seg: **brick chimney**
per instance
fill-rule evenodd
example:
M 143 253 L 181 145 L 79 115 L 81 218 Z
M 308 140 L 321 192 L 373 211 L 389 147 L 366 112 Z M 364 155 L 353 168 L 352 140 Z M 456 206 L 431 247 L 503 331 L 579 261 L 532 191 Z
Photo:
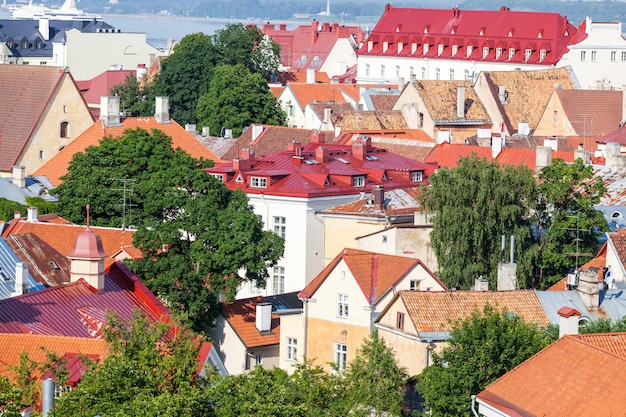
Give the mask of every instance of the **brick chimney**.
M 296 140 L 292 140 L 292 141 L 288 143 L 287 150 L 289 152 L 294 152 L 294 156 L 302 156 L 302 147 L 300 142 Z
M 385 211 L 385 207 L 384 188 L 382 185 L 376 185 L 372 187 L 372 197 L 375 210 L 383 212 Z
M 558 310 L 559 320 L 559 339 L 565 335 L 574 335 L 578 334 L 578 328 L 579 320 L 582 315 L 579 311 L 571 307 L 565 306 Z
M 595 310 L 599 309 L 601 286 L 603 283 L 599 281 L 598 275 L 596 272 L 579 270 L 578 275 L 578 284 L 576 291 L 588 310 Z
M 105 126 L 121 126 L 120 111 L 120 96 L 102 96 L 100 106 L 100 118 L 103 122 Z
M 155 114 L 154 116 L 157 122 L 164 124 L 167 123 L 171 123 L 169 115 L 169 97 L 163 96 L 157 96 L 155 99 Z
M 323 132 L 315 131 L 312 134 L 311 139 L 311 143 L 325 143 L 325 135 Z
M 366 160 L 367 153 L 371 151 L 371 136 L 359 136 L 352 145 L 352 152 L 354 157 L 361 160 Z
M 320 146 L 316 148 L 315 153 L 315 160 L 321 163 L 327 163 L 329 160 L 329 156 L 330 152 L 327 148 L 323 146 Z
M 272 303 L 257 303 L 256 306 L 256 310 L 255 325 L 258 331 L 263 334 L 271 332 L 271 323 Z
M 318 22 L 314 19 L 311 24 L 311 45 L 314 45 L 317 38 Z

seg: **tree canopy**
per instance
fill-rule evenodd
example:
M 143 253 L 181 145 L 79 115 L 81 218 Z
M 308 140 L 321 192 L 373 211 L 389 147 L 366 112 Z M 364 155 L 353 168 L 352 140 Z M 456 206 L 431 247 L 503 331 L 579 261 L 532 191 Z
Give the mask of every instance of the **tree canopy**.
M 266 80 L 258 73 L 252 73 L 242 64 L 235 65 L 220 65 L 216 67 L 208 92 L 200 97 L 197 110 L 199 126 L 209 126 L 210 131 L 217 136 L 223 127 L 231 129 L 234 137 L 238 137 L 242 132 L 244 128 L 252 123 L 260 123 L 274 125 L 285 125 L 286 115 L 279 106 L 277 100 L 271 93 Z
M 198 161 L 179 149 L 172 150 L 171 139 L 158 130 L 149 133 L 142 129 L 127 130 L 120 138 L 103 138 L 99 146 L 89 147 L 85 152 L 74 155 L 62 184 L 53 191 L 59 196 L 59 213 L 72 222 L 80 224 L 85 222 L 85 205 L 90 204 L 93 225 L 120 227 L 124 218 L 138 227 L 134 235 L 134 245 L 142 250 L 143 259 L 129 263 L 131 268 L 153 292 L 162 298 L 170 308 L 187 314 L 197 328 L 212 321 L 218 310 L 218 293 L 231 300 L 241 282 L 239 273 L 263 286 L 267 277 L 267 271 L 282 255 L 284 242 L 279 236 L 263 229 L 263 224 L 252 210 L 244 193 L 240 191 L 231 192 L 219 181 L 207 174 L 202 167 L 210 166 L 210 161 Z
M 481 311 L 474 311 L 471 315 L 455 324 L 447 344 L 440 353 L 432 352 L 432 364 L 421 373 L 418 380 L 418 390 L 424 400 L 424 407 L 434 415 L 442 417 L 471 416 L 471 396 L 479 393 L 490 383 L 541 350 L 554 340 L 545 329 L 524 321 L 516 315 L 510 312 L 498 310 L 488 305 Z
M 605 191 L 602 180 L 594 177 L 591 166 L 585 166 L 580 158 L 570 165 L 556 158 L 551 165 L 543 168 L 536 181 L 531 170 L 525 167 L 500 166 L 495 162 L 473 156 L 460 159 L 456 168 L 441 168 L 430 177 L 430 187 L 425 187 L 420 201 L 432 215 L 433 228 L 431 241 L 438 260 L 440 278 L 450 287 L 469 288 L 480 275 L 489 279 L 491 288 L 495 288 L 498 263 L 507 257 L 501 254 L 501 236 L 515 236 L 514 260 L 517 265 L 518 286 L 522 287 L 545 288 L 563 277 L 569 270 L 581 265 L 585 255 L 593 255 L 599 235 L 608 229 L 603 214 L 592 209 Z

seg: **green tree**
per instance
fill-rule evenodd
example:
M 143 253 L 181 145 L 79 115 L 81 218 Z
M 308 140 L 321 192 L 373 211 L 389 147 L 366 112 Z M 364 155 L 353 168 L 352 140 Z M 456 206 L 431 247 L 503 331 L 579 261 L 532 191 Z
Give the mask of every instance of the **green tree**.
M 471 416 L 471 395 L 479 393 L 490 383 L 541 350 L 553 341 L 545 330 L 531 323 L 527 323 L 516 315 L 506 311 L 499 311 L 488 305 L 481 312 L 475 311 L 469 316 L 456 323 L 447 344 L 440 353 L 433 353 L 432 365 L 426 368 L 418 378 L 418 390 L 424 400 L 424 407 L 435 416 Z
M 251 209 L 246 195 L 242 191 L 231 192 L 220 182 L 206 173 L 202 168 L 208 166 L 207 161 L 198 161 L 182 151 L 172 149 L 170 138 L 156 130 L 151 134 L 142 129 L 126 130 L 120 138 L 103 138 L 100 144 L 74 156 L 60 186 L 55 189 L 59 199 L 59 212 L 64 217 L 79 224 L 85 221 L 85 206 L 90 203 L 93 224 L 119 227 L 122 223 L 123 180 L 127 182 L 127 188 L 133 191 L 127 203 L 126 220 L 132 215 L 132 221 L 137 227 L 134 237 L 134 245 L 142 250 L 143 259 L 129 264 L 133 271 L 174 310 L 185 313 L 198 329 L 205 323 L 211 322 L 218 310 L 217 294 L 221 293 L 231 300 L 241 282 L 239 271 L 243 270 L 246 279 L 254 280 L 262 287 L 267 277 L 267 270 L 283 255 L 283 240 L 273 233 L 264 230 L 261 222 Z
M 196 122 L 196 105 L 200 96 L 208 91 L 213 69 L 215 65 L 217 52 L 210 35 L 196 33 L 185 36 L 175 47 L 172 54 L 162 61 L 160 70 L 154 81 L 154 85 L 157 95 L 169 96 L 170 113 L 172 118 L 182 125 Z
M 4 198 L 0 198 L 0 220 L 4 221 L 8 221 L 14 218 L 16 212 L 19 212 L 21 214 L 25 214 L 26 210 L 26 206 L 11 200 Z
M 216 134 L 224 127 L 232 129 L 234 138 L 242 134 L 243 128 L 253 123 L 259 123 L 273 125 L 285 125 L 286 115 L 279 106 L 277 100 L 271 93 L 266 80 L 259 73 L 252 73 L 242 64 L 235 65 L 221 65 L 216 67 L 208 92 L 199 98 L 197 111 L 200 126 L 209 126 L 210 131 Z
M 153 83 L 147 82 L 143 83 L 139 82 L 134 74 L 129 74 L 125 79 L 123 84 L 112 87 L 110 93 L 111 95 L 120 97 L 120 109 L 128 116 L 138 117 L 139 116 L 153 116 L 155 111 L 155 89 Z
M 149 416 L 212 416 L 204 388 L 204 379 L 197 375 L 197 358 L 201 340 L 179 324 L 176 332 L 172 332 L 172 325 L 163 323 L 150 324 L 144 316 L 136 312 L 132 320 L 121 320 L 109 316 L 109 326 L 104 328 L 107 342 L 109 346 L 109 354 L 101 363 L 91 364 L 78 386 L 57 400 L 53 413 L 54 417 L 91 415 L 114 416 L 138 415 Z
M 403 387 L 407 380 L 406 370 L 398 365 L 392 348 L 386 344 L 384 340 L 380 338 L 377 332 L 373 332 L 358 349 L 355 357 L 348 365 L 345 375 L 347 386 L 348 411 L 350 415 L 367 417 L 390 416 L 401 416 L 404 398 Z
M 0 375 L 0 409 L 2 409 L 2 417 L 21 417 L 22 403 L 21 401 L 23 397 L 20 389 L 13 385 L 11 383 L 8 378 Z
M 448 287 L 469 288 L 480 275 L 489 279 L 491 288 L 495 288 L 497 273 L 497 265 L 501 260 L 501 235 L 514 235 L 516 260 L 518 267 L 518 276 L 530 276 L 531 265 L 524 256 L 532 243 L 532 236 L 528 220 L 530 212 L 536 193 L 536 187 L 531 171 L 525 167 L 499 166 L 496 162 L 478 158 L 475 154 L 470 157 L 460 159 L 456 168 L 441 168 L 428 178 L 431 186 L 422 193 L 421 201 L 428 211 L 434 214 L 431 241 L 438 260 L 439 267 L 438 274 Z
M 48 201 L 41 197 L 26 197 L 25 199 L 27 207 L 36 207 L 39 214 L 47 214 L 56 213 L 57 209 L 56 202 Z
M 535 287 L 546 287 L 562 279 L 569 270 L 581 265 L 595 255 L 599 236 L 609 229 L 606 220 L 601 212 L 594 209 L 594 205 L 599 203 L 601 197 L 606 191 L 602 179 L 593 175 L 592 165 L 585 165 L 580 158 L 569 164 L 560 159 L 554 159 L 552 164 L 542 169 L 539 175 L 539 193 L 537 207 L 533 220 L 534 233 L 537 241 L 535 256 Z

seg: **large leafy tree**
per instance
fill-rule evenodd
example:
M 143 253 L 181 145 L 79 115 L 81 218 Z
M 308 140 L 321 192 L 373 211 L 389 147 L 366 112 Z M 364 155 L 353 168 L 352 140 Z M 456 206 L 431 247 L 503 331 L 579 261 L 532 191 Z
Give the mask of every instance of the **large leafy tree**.
M 561 279 L 570 269 L 580 266 L 595 255 L 599 236 L 609 229 L 606 220 L 601 212 L 594 209 L 594 205 L 599 203 L 601 197 L 606 191 L 602 179 L 593 175 L 592 165 L 585 165 L 580 158 L 569 164 L 560 159 L 555 159 L 552 164 L 543 168 L 539 174 L 539 192 L 533 224 L 537 244 L 535 253 L 536 261 L 534 287 L 545 287 Z
M 90 147 L 85 152 L 74 155 L 63 183 L 55 190 L 59 198 L 59 214 L 75 223 L 85 222 L 85 205 L 90 204 L 94 225 L 121 226 L 123 217 L 123 187 L 126 182 L 126 221 L 132 214 L 132 221 L 137 227 L 134 237 L 134 245 L 142 250 L 143 259 L 130 264 L 133 271 L 174 310 L 186 312 L 197 328 L 213 319 L 217 311 L 217 298 L 220 293 L 231 299 L 241 282 L 240 274 L 242 270 L 246 279 L 255 280 L 262 286 L 267 276 L 267 269 L 281 257 L 283 252 L 283 240 L 273 233 L 263 230 L 263 225 L 249 205 L 246 195 L 240 191 L 233 192 L 203 170 L 208 161 L 198 161 L 181 150 L 172 150 L 171 139 L 158 130 L 149 133 L 142 129 L 127 130 L 120 138 L 103 138 L 99 146 Z
M 211 132 L 220 132 L 223 127 L 232 129 L 233 134 L 236 138 L 242 133 L 243 128 L 253 123 L 260 123 L 274 125 L 285 125 L 286 115 L 279 106 L 277 100 L 271 93 L 267 82 L 260 73 L 251 73 L 242 63 L 237 65 L 221 65 L 216 68 L 207 93 L 201 96 L 198 102 L 198 115 L 199 125 L 208 126 Z
M 419 377 L 418 390 L 424 400 L 424 407 L 434 415 L 442 417 L 449 416 L 471 416 L 471 395 L 479 393 L 490 383 L 541 350 L 553 341 L 548 331 L 534 324 L 525 322 L 515 314 L 505 311 L 500 311 L 487 304 L 482 312 L 475 311 L 469 316 L 456 323 L 450 335 L 447 346 L 439 353 L 433 353 L 433 364 L 425 369 Z
M 197 363 L 196 359 L 200 346 L 200 339 L 179 325 L 176 332 L 171 331 L 173 325 L 161 323 L 150 324 L 144 316 L 136 312 L 132 320 L 125 321 L 110 317 L 109 326 L 104 328 L 107 342 L 109 346 L 109 354 L 101 363 L 91 364 L 78 386 L 58 399 L 53 412 L 54 417 L 91 415 L 114 416 L 131 415 L 154 416 L 170 415 L 183 416 L 212 416 L 204 388 L 204 379 L 197 376 Z
M 155 98 L 156 94 L 153 83 L 148 82 L 142 83 L 133 74 L 129 74 L 125 79 L 124 83 L 112 87 L 110 93 L 111 95 L 120 97 L 120 105 L 122 112 L 128 116 L 150 116 L 154 114 L 155 108 Z
M 515 251 L 518 264 L 518 275 L 522 276 L 530 274 L 530 265 L 521 258 L 526 252 L 531 243 L 532 238 L 528 223 L 531 205 L 535 199 L 536 189 L 532 173 L 528 168 L 507 166 L 501 167 L 495 162 L 479 158 L 475 154 L 470 157 L 460 159 L 456 168 L 441 168 L 428 178 L 432 187 L 424 189 L 422 201 L 428 211 L 434 214 L 431 241 L 439 263 L 439 277 L 450 287 L 469 288 L 479 276 L 488 277 L 491 287 L 495 287 L 498 263 L 501 259 L 501 235 L 514 235 L 516 244 Z

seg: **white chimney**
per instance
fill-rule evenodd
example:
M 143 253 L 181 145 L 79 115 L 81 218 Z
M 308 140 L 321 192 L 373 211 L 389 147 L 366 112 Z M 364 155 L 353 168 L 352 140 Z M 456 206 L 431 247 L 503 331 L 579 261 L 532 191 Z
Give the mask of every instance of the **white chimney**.
M 476 291 L 488 291 L 488 280 L 483 278 L 482 279 L 482 276 L 475 280 L 474 289 Z
M 264 127 L 263 125 L 252 124 L 252 141 L 254 141 L 263 133 Z
M 524 121 L 520 121 L 518 124 L 518 133 L 519 135 L 528 136 L 530 135 L 530 128 L 528 122 Z
M 457 86 L 457 118 L 460 119 L 464 119 L 465 117 L 465 85 L 461 84 Z
M 306 71 L 306 83 L 309 84 L 314 84 L 315 82 L 315 69 L 313 68 L 308 68 Z
M 191 124 L 187 123 L 186 125 L 185 123 L 185 129 L 188 133 L 195 134 L 197 133 L 196 128 L 196 124 Z
M 25 167 L 16 165 L 12 167 L 12 183 L 18 187 L 21 188 L 25 188 Z
M 120 126 L 120 96 L 101 96 L 100 113 L 100 118 L 106 126 Z
M 14 294 L 17 295 L 27 294 L 29 290 L 28 275 L 28 264 L 23 262 L 17 262 L 16 265 L 16 270 L 15 287 Z
M 399 77 L 398 80 L 398 90 L 402 91 L 404 87 L 405 84 L 404 77 Z
M 563 307 L 558 310 L 559 320 L 559 339 L 565 335 L 574 335 L 578 334 L 578 330 L 579 320 L 582 315 L 579 311 L 571 307 Z
M 156 103 L 155 104 L 155 114 L 154 116 L 157 122 L 164 124 L 166 123 L 170 123 L 169 112 L 169 97 L 165 96 L 157 96 L 155 99 Z
M 331 119 L 332 109 L 329 107 L 325 108 L 324 107 L 323 123 L 327 123 L 326 124 L 330 123 Z
M 50 37 L 50 33 L 49 20 L 47 17 L 41 17 L 38 19 L 39 25 L 39 31 L 43 39 L 47 41 Z
M 209 126 L 203 126 L 201 135 L 205 137 L 209 136 L 210 134 L 210 130 Z
M 505 87 L 504 85 L 499 85 L 498 88 L 498 97 L 501 104 L 505 104 L 507 101 L 507 96 L 506 92 Z
M 147 68 L 145 64 L 138 64 L 137 66 L 136 73 L 136 77 L 137 81 L 140 81 L 147 72 Z
M 37 222 L 38 220 L 38 211 L 37 207 L 28 207 L 27 210 L 28 215 L 27 220 L 29 222 Z
M 579 270 L 578 275 L 578 284 L 576 291 L 588 310 L 596 310 L 599 308 L 600 300 L 600 293 L 604 283 L 599 280 L 597 272 L 591 271 Z
M 575 160 L 580 158 L 583 162 L 584 164 L 588 164 L 591 162 L 589 152 L 586 151 L 583 144 L 579 144 L 579 146 L 574 152 L 574 160 Z
M 552 148 L 545 146 L 538 146 L 536 149 L 536 171 L 539 172 L 543 168 L 552 164 Z
M 260 303 L 256 305 L 256 327 L 258 331 L 262 333 L 271 331 L 271 323 L 272 303 Z

